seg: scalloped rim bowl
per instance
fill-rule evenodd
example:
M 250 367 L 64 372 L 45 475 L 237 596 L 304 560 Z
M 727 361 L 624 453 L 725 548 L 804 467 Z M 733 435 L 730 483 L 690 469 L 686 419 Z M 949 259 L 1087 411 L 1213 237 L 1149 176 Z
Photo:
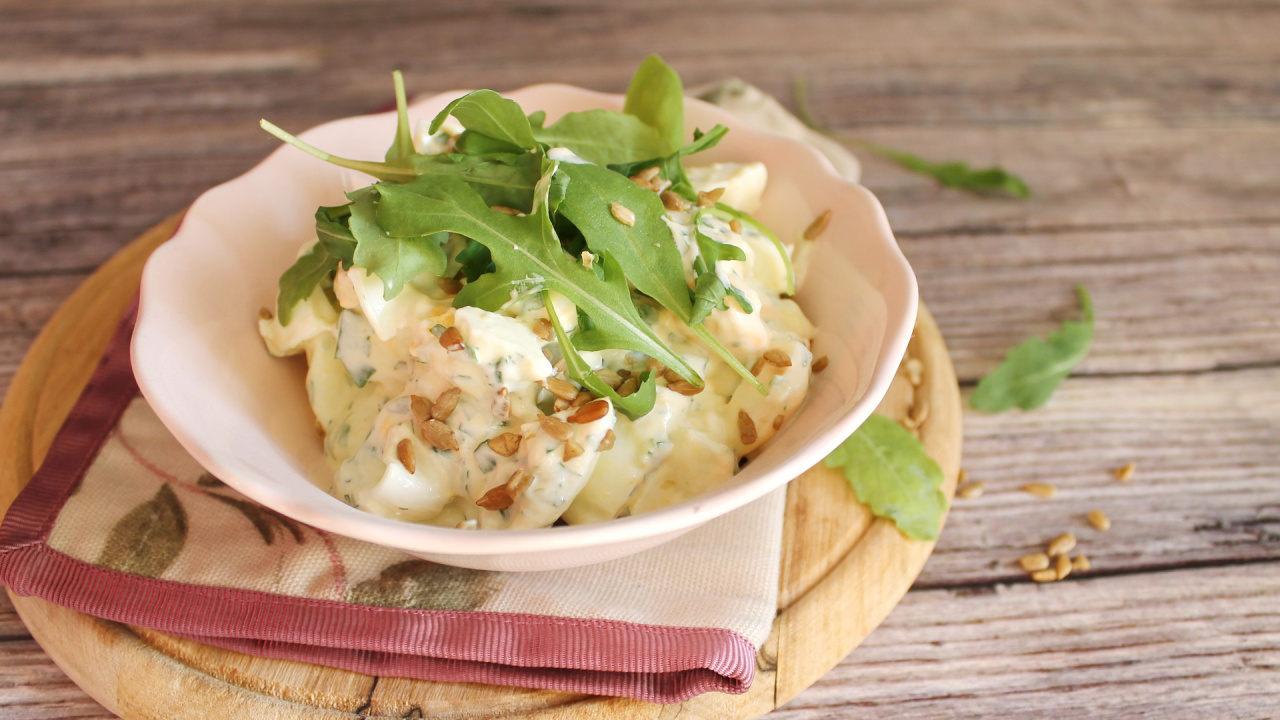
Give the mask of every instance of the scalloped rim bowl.
M 314 233 L 315 208 L 344 203 L 344 172 L 290 147 L 281 147 L 248 173 L 204 193 L 191 207 L 176 235 L 152 255 L 142 276 L 140 312 L 132 346 L 135 375 L 147 401 L 177 439 L 201 465 L 247 497 L 295 519 L 327 531 L 397 549 L 440 563 L 490 570 L 543 570 L 584 565 L 620 557 L 657 545 L 765 495 L 817 463 L 866 419 L 886 392 L 910 338 L 917 309 L 917 282 L 893 237 L 881 205 L 866 188 L 840 179 L 817 151 L 802 143 L 754 130 L 712 105 L 689 99 L 686 123 L 689 128 L 724 124 L 732 130 L 717 147 L 695 157 L 695 163 L 760 160 L 768 167 L 770 179 L 759 216 L 784 240 L 798 238 L 814 217 L 827 209 L 834 211 L 828 228 L 812 247 L 808 272 L 796 298 L 818 329 L 814 354 L 830 356 L 829 369 L 814 378 L 806 404 L 741 473 L 708 494 L 654 512 L 598 524 L 511 531 L 481 531 L 434 527 L 380 517 L 350 507 L 319 488 L 331 478 L 304 390 L 304 361 L 269 357 L 256 330 L 257 309 L 273 306 L 278 277 Z M 338 120 L 312 129 L 300 137 L 336 155 L 379 159 L 395 130 L 394 112 Z M 621 109 L 623 98 L 559 85 L 538 85 L 506 94 L 527 110 L 546 110 L 550 122 L 566 112 L 594 108 Z M 430 118 L 458 93 L 447 93 L 411 105 L 410 119 Z

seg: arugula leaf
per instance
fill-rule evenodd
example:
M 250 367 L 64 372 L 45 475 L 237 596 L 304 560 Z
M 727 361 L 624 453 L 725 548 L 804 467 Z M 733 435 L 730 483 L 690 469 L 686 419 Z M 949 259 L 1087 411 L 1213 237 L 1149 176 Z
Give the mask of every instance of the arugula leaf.
M 657 154 L 666 154 L 680 147 L 684 141 L 684 102 L 682 81 L 677 73 L 656 54 L 646 58 L 636 71 L 628 87 L 623 112 L 636 117 L 656 130 L 667 146 Z
M 331 207 L 320 206 L 315 213 L 317 238 L 322 247 L 331 255 L 341 261 L 343 267 L 349 269 L 354 263 L 354 255 L 356 241 L 347 223 L 350 216 L 350 204 L 341 206 Z
M 338 259 L 329 254 L 321 244 L 317 243 L 309 251 L 298 258 L 293 265 L 284 272 L 278 281 L 277 316 L 281 325 L 286 326 L 290 324 L 294 307 L 308 298 L 319 284 L 337 267 Z
M 702 230 L 701 221 L 705 214 L 706 210 L 700 210 L 694 215 L 693 228 L 700 255 L 694 261 L 694 268 L 697 275 L 695 290 L 695 303 L 699 304 L 699 316 L 690 323 L 702 322 L 712 309 L 727 309 L 723 298 L 730 296 L 736 300 L 744 312 L 749 313 L 753 312 L 753 306 L 739 289 L 725 282 L 716 272 L 716 263 L 722 260 L 745 260 L 746 256 L 742 249 L 734 245 L 717 241 Z M 714 282 L 707 278 L 715 278 Z
M 473 187 L 489 205 L 501 205 L 523 211 L 530 210 L 533 199 L 533 191 L 541 174 L 541 157 L 537 154 L 492 153 L 484 156 L 457 154 L 419 155 L 412 158 L 411 165 L 419 179 L 431 176 L 450 175 L 460 178 Z M 423 179 L 422 183 L 432 183 L 431 179 Z
M 1037 408 L 1046 403 L 1058 386 L 1087 355 L 1090 349 L 1094 332 L 1094 311 L 1088 291 L 1084 286 L 1078 286 L 1077 291 L 1084 317 L 1083 321 L 1067 321 L 1044 341 L 1033 338 L 1011 349 L 1000 366 L 980 381 L 970 399 L 970 405 L 976 409 L 991 412 L 999 412 L 1015 407 L 1029 410 Z
M 513 290 L 551 289 L 565 296 L 592 319 L 598 332 L 606 333 L 616 344 L 610 346 L 640 352 L 659 360 L 691 382 L 702 383 L 695 370 L 663 343 L 637 314 L 624 275 L 602 279 L 562 250 L 544 206 L 521 218 L 490 210 L 475 191 L 454 176 L 441 176 L 431 184 L 391 185 L 381 188 L 382 200 L 378 209 L 378 223 L 394 236 L 422 236 L 444 231 L 461 234 L 485 245 L 491 251 L 497 270 L 464 287 L 454 303 L 472 305 L 493 311 L 509 301 Z M 544 174 L 543 198 L 550 184 L 550 177 Z
M 926 453 L 921 442 L 894 421 L 881 415 L 872 414 L 863 425 L 823 460 L 826 466 L 842 470 L 860 501 L 868 506 L 875 515 L 890 518 L 904 535 L 919 540 L 930 541 L 938 539 L 942 519 L 947 507 L 947 499 L 941 489 L 944 479 L 941 469 Z
M 717 125 L 707 132 L 695 131 L 695 141 L 681 147 L 669 155 L 662 157 L 656 157 L 634 162 L 608 164 L 609 169 L 628 177 L 642 170 L 655 166 L 659 167 L 659 174 L 673 184 L 670 190 L 690 200 L 696 200 L 696 193 L 683 168 L 683 158 L 714 147 L 728 133 L 728 128 L 722 125 Z
M 483 275 L 494 271 L 495 269 L 489 249 L 481 243 L 470 241 L 455 254 L 455 261 L 461 265 L 466 278 L 469 283 L 474 282 Z
M 384 299 L 390 299 L 399 293 L 405 284 L 425 271 L 439 276 L 446 268 L 447 260 L 441 245 L 447 239 L 447 232 L 403 237 L 388 235 L 377 221 L 378 192 L 363 193 L 351 204 L 350 229 L 357 242 L 353 256 L 354 263 L 377 275 L 384 283 Z
M 400 71 L 393 71 L 393 80 L 397 112 L 397 126 L 392 146 L 388 150 L 385 155 L 385 160 L 389 163 L 396 163 L 407 158 L 416 152 L 412 138 L 412 133 L 407 112 L 407 102 L 403 76 Z
M 892 160 L 908 170 L 931 177 L 946 186 L 977 194 L 994 194 L 1003 193 L 1016 198 L 1030 197 L 1030 187 L 1019 177 L 999 167 L 971 169 L 967 163 L 958 161 L 935 163 L 912 154 L 834 132 L 817 121 L 810 112 L 807 100 L 807 84 L 798 77 L 793 84 L 793 97 L 797 116 L 806 126 L 838 142 L 867 150 Z
M 566 113 L 550 127 L 534 129 L 534 138 L 546 147 L 566 147 L 580 157 L 601 166 L 664 155 L 670 151 L 666 142 L 655 129 L 634 116 L 601 109 Z
M 557 168 L 556 175 L 564 174 L 574 191 L 565 195 L 558 208 L 559 213 L 581 231 L 592 253 L 609 255 L 623 267 L 628 280 L 641 292 L 653 298 L 685 322 L 689 322 L 691 306 L 680 253 L 670 229 L 665 222 L 665 206 L 655 193 L 608 169 L 592 165 L 563 163 Z M 634 225 L 629 227 L 613 217 L 610 203 L 617 201 L 635 214 Z
M 727 309 L 724 300 L 727 294 L 727 288 L 724 282 L 713 272 L 704 272 L 696 277 L 690 325 L 701 324 L 710 314 L 713 309 Z
M 571 339 L 564 330 L 557 314 L 554 310 L 549 293 L 544 290 L 542 294 L 545 308 L 565 360 L 566 371 L 569 376 L 600 397 L 608 397 L 616 408 L 633 420 L 650 412 L 656 401 L 656 380 L 652 371 L 646 371 L 640 375 L 640 388 L 634 393 L 625 397 L 620 395 L 600 378 L 578 352 Z
M 532 150 L 537 148 L 529 121 L 519 104 L 491 90 L 477 90 L 454 100 L 438 113 L 430 125 L 429 132 L 435 134 L 448 116 L 453 115 L 465 128 L 508 145 L 508 151 Z

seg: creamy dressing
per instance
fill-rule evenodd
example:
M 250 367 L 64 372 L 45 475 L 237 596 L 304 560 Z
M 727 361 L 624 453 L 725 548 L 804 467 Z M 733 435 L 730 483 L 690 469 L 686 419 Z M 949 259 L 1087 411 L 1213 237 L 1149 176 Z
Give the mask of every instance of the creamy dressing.
M 660 374 L 654 410 L 634 421 L 612 409 L 590 422 L 568 423 L 576 409 L 548 392 L 548 378 L 566 379 L 553 362 L 560 354 L 539 292 L 516 297 L 499 312 L 452 307 L 453 296 L 441 290 L 436 277 L 423 275 L 386 300 L 382 280 L 360 268 L 337 271 L 330 288 L 319 288 L 296 308 L 287 328 L 274 319 L 259 320 L 268 351 L 278 356 L 305 353 L 308 359 L 307 389 L 335 478 L 329 492 L 351 505 L 384 516 L 440 525 L 488 529 L 542 527 L 556 522 L 589 523 L 646 512 L 696 496 L 732 477 L 741 458 L 762 446 L 803 402 L 810 380 L 812 326 L 795 302 L 785 298 L 788 268 L 772 241 L 747 223 L 736 233 L 728 222 L 704 212 L 700 229 L 715 240 L 742 248 L 745 260 L 717 262 L 715 272 L 752 304 L 749 314 L 730 297 L 725 310 L 713 310 L 704 325 L 749 369 L 768 351 L 782 351 L 791 362 L 788 368 L 764 363 L 757 376 L 770 390 L 764 396 L 694 337 L 688 327 L 670 312 L 655 306 L 641 312 L 660 338 L 707 380 L 703 392 L 690 396 L 674 391 Z M 722 201 L 748 212 L 758 207 L 768 176 L 762 163 L 691 168 L 688 173 L 697 190 L 726 188 Z M 427 437 L 414 413 L 414 397 L 429 406 L 457 387 L 457 404 L 442 421 L 458 449 L 441 448 Z M 647 357 L 620 349 L 581 353 L 592 368 L 637 375 L 648 367 Z M 691 284 L 698 252 L 691 213 L 672 211 L 666 215 Z M 524 473 L 529 477 L 504 509 L 484 509 L 477 501 Z M 552 292 L 552 311 L 568 333 L 577 328 L 577 309 L 566 299 Z M 538 418 L 547 414 L 567 423 L 568 440 L 553 436 Z M 747 445 L 738 422 L 740 411 L 752 420 L 757 438 Z M 494 449 L 510 450 L 510 435 L 520 438 L 518 448 L 506 455 Z

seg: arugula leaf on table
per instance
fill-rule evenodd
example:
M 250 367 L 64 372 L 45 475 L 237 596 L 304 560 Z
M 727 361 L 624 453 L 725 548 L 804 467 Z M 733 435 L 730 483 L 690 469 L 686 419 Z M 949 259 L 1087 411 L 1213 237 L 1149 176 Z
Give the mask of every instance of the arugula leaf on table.
M 1084 286 L 1077 286 L 1077 292 L 1084 317 L 1083 321 L 1064 321 L 1061 328 L 1044 340 L 1033 338 L 1011 349 L 1000 366 L 980 381 L 970 399 L 970 405 L 976 409 L 991 412 L 999 412 L 1016 407 L 1028 410 L 1037 408 L 1045 404 L 1059 385 L 1087 355 L 1091 347 L 1094 333 L 1094 311 L 1088 291 Z
M 633 420 L 650 412 L 656 401 L 656 381 L 652 371 L 645 371 L 639 376 L 640 386 L 633 394 L 623 397 L 600 378 L 580 355 L 572 340 L 564 330 L 557 314 L 554 310 L 549 292 L 544 290 L 542 294 L 544 305 L 548 310 L 547 314 L 558 341 L 565 363 L 567 375 L 600 397 L 608 397 L 616 408 Z
M 518 103 L 490 90 L 478 90 L 462 96 L 452 101 L 438 113 L 429 126 L 429 132 L 435 134 L 448 116 L 453 115 L 466 129 L 507 145 L 507 152 L 518 152 L 537 148 L 529 120 Z
M 384 232 L 377 219 L 380 192 L 362 193 L 351 205 L 350 229 L 357 242 L 353 256 L 354 263 L 382 279 L 384 299 L 390 299 L 398 294 L 405 284 L 424 272 L 440 275 L 445 271 L 447 259 L 441 246 L 447 239 L 447 232 L 410 236 L 394 236 Z
M 331 255 L 322 244 L 318 243 L 298 258 L 281 276 L 278 282 L 277 317 L 282 326 L 290 325 L 292 312 L 296 305 L 306 300 L 320 283 L 332 273 L 338 264 L 338 259 Z
M 566 147 L 581 158 L 601 166 L 664 155 L 670 152 L 666 142 L 655 129 L 637 117 L 606 110 L 588 110 L 567 113 L 551 126 L 534 129 L 534 136 L 538 142 L 547 147 Z
M 841 143 L 864 149 L 882 156 L 913 172 L 931 177 L 946 186 L 976 194 L 1004 194 L 1018 198 L 1030 197 L 1030 187 L 1019 177 L 999 167 L 972 169 L 966 162 L 956 161 L 936 163 L 906 152 L 897 150 L 864 140 L 836 133 L 818 122 L 810 112 L 807 100 L 807 86 L 803 79 L 797 78 L 792 87 L 797 117 L 809 128 Z
M 941 488 L 944 478 L 941 469 L 926 453 L 922 443 L 896 422 L 882 415 L 872 414 L 863 425 L 826 457 L 823 462 L 828 467 L 841 469 L 860 501 L 868 506 L 875 515 L 891 519 L 903 534 L 918 540 L 932 541 L 938 539 L 942 519 L 947 507 L 947 499 Z
M 443 232 L 456 232 L 488 247 L 497 270 L 465 286 L 454 302 L 458 305 L 474 305 L 492 312 L 510 300 L 512 292 L 552 289 L 566 297 L 593 320 L 596 331 L 608 335 L 615 344 L 610 346 L 644 353 L 670 367 L 691 383 L 700 385 L 702 381 L 693 368 L 661 341 L 640 317 L 632 301 L 625 276 L 601 278 L 563 251 L 544 206 L 551 179 L 548 172 L 540 183 L 543 200 L 531 215 L 515 217 L 491 210 L 474 190 L 456 177 L 442 176 L 431 184 L 387 185 L 381 189 L 382 198 L 378 210 L 378 223 L 394 236 L 414 237 Z
M 655 130 L 668 146 L 656 154 L 665 155 L 684 145 L 684 102 L 682 81 L 677 73 L 656 54 L 646 58 L 635 72 L 628 88 L 623 110 L 625 114 L 635 116 Z

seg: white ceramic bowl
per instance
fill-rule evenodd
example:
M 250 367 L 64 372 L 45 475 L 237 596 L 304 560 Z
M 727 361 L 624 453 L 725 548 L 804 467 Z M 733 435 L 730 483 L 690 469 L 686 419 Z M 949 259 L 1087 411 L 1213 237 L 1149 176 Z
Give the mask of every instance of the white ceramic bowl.
M 376 516 L 353 508 L 319 489 L 330 477 L 304 389 L 302 360 L 269 357 L 257 332 L 258 308 L 273 307 L 278 277 L 314 233 L 315 207 L 345 203 L 343 171 L 289 147 L 282 147 L 245 175 L 205 192 L 191 207 L 177 234 L 151 256 L 142 279 L 141 309 L 133 342 L 133 366 L 144 396 L 175 437 L 208 470 L 251 499 L 316 528 L 401 550 L 432 561 L 488 570 L 545 570 L 602 562 L 652 547 L 767 494 L 815 464 L 861 424 L 883 397 L 910 338 L 917 307 L 917 284 L 892 235 L 881 206 L 867 189 L 841 180 L 825 159 L 808 145 L 751 129 L 714 106 L 690 100 L 686 110 L 689 129 L 722 123 L 732 129 L 718 147 L 694 157 L 694 163 L 758 160 L 767 164 L 770 181 L 758 216 L 783 239 L 797 239 L 813 218 L 826 209 L 834 210 L 828 229 L 813 247 L 809 271 L 796 297 L 818 329 L 814 352 L 830 356 L 829 369 L 814 378 L 807 404 L 742 472 L 711 493 L 655 512 L 598 524 L 512 531 L 476 531 L 426 526 Z M 345 157 L 380 159 L 394 132 L 394 112 L 339 120 L 315 128 L 300 136 L 318 147 Z M 550 122 L 566 112 L 594 108 L 621 109 L 622 98 L 559 85 L 539 85 L 507 94 L 529 111 L 545 110 Z M 457 94 L 451 93 L 420 101 L 410 108 L 411 119 L 430 118 Z

